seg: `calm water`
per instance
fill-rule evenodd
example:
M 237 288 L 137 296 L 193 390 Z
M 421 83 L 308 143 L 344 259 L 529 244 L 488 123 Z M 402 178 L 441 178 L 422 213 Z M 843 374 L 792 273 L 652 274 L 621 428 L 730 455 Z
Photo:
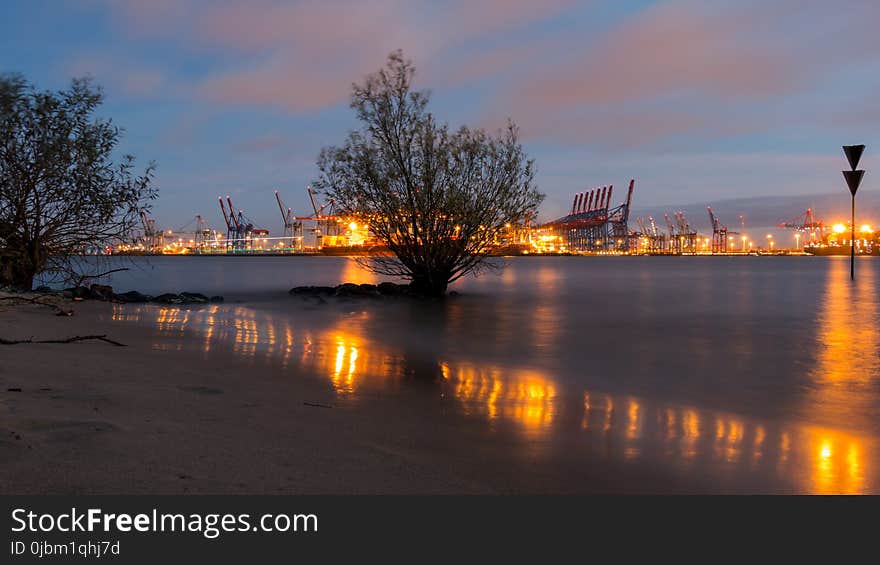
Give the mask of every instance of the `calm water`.
M 286 295 L 292 285 L 378 281 L 347 258 L 175 258 L 140 259 L 110 281 L 117 289 L 155 292 L 187 290 L 227 296 L 226 304 L 200 307 L 114 306 L 113 319 L 123 323 L 148 323 L 155 331 L 156 347 L 197 348 L 205 355 L 227 350 L 255 365 L 269 365 L 323 380 L 340 401 L 367 404 L 377 395 L 431 394 L 449 416 L 483 423 L 487 432 L 512 431 L 522 449 L 537 461 L 562 445 L 589 458 L 652 469 L 724 492 L 880 492 L 880 306 L 880 260 L 859 258 L 856 283 L 850 282 L 848 258 L 775 257 L 601 258 L 516 258 L 499 274 L 461 281 L 453 287 L 463 295 L 438 303 L 368 301 L 319 303 Z

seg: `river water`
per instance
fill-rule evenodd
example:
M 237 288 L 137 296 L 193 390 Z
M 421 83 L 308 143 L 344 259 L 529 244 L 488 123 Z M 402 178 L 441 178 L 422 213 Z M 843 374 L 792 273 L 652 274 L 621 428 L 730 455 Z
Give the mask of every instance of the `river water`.
M 130 269 L 107 280 L 119 291 L 135 289 L 150 293 L 186 290 L 227 296 L 224 304 L 195 307 L 114 306 L 113 320 L 150 325 L 163 347 L 196 348 L 206 355 L 229 350 L 244 360 L 322 379 L 341 402 L 367 403 L 377 395 L 406 395 L 428 382 L 442 413 L 482 423 L 488 433 L 501 428 L 516 434 L 520 448 L 540 462 L 541 454 L 563 445 L 590 460 L 648 469 L 719 492 L 788 492 L 841 493 L 880 492 L 880 262 L 874 258 L 857 258 L 857 281 L 850 282 L 847 257 L 511 257 L 502 271 L 460 281 L 451 287 L 462 294 L 437 303 L 403 300 L 319 301 L 288 296 L 287 289 L 297 285 L 379 281 L 351 259 L 324 257 L 161 257 L 122 260 Z

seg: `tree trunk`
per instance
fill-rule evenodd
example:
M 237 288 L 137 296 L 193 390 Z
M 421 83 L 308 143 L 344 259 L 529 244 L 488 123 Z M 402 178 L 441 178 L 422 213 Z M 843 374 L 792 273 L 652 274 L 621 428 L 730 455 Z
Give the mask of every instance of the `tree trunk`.
M 37 268 L 38 258 L 31 256 L 37 254 L 30 249 L 24 253 L 12 254 L 0 257 L 0 283 L 22 290 L 30 291 L 33 287 L 34 278 L 37 272 Z
M 430 275 L 426 274 L 414 274 L 410 283 L 410 288 L 418 294 L 427 297 L 442 297 L 446 292 L 448 284 L 448 276 L 438 275 L 436 272 Z

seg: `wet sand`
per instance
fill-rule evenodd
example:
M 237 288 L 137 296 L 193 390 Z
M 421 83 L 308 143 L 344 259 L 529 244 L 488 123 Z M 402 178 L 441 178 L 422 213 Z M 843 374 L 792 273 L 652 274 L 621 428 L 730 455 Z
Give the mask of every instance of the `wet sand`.
M 206 358 L 197 347 L 164 347 L 145 326 L 112 323 L 106 316 L 111 308 L 131 308 L 97 302 L 69 304 L 77 314 L 61 318 L 41 306 L 4 304 L 0 310 L 0 337 L 7 339 L 49 339 L 104 333 L 128 347 L 93 341 L 69 344 L 0 345 L 0 494 L 104 494 L 257 493 L 261 494 L 506 493 L 701 492 L 711 487 L 664 476 L 657 469 L 627 468 L 589 458 L 560 446 L 538 457 L 522 449 L 520 438 L 505 428 L 488 429 L 481 421 L 446 414 L 435 400 L 436 390 L 420 391 L 417 383 L 411 394 L 373 395 L 368 402 L 342 403 L 325 381 L 268 365 L 257 370 L 230 352 L 216 350 Z M 191 335 L 182 341 L 196 344 L 199 336 Z

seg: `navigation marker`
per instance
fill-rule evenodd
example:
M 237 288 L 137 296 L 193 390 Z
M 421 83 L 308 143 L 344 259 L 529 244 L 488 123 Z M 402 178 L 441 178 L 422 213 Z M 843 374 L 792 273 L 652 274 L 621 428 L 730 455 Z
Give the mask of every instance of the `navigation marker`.
M 852 145 L 850 146 L 843 146 L 843 149 L 851 167 L 851 170 L 855 171 L 857 167 L 866 145 Z
M 851 280 L 854 280 L 855 235 L 855 197 L 865 172 L 864 170 L 855 170 L 865 149 L 865 144 L 844 146 L 843 147 L 844 152 L 851 167 L 851 171 L 842 171 L 852 196 L 851 236 L 850 242 L 851 246 Z
M 855 196 L 865 172 L 864 170 L 853 170 L 851 171 L 842 171 L 850 191 L 853 197 Z

